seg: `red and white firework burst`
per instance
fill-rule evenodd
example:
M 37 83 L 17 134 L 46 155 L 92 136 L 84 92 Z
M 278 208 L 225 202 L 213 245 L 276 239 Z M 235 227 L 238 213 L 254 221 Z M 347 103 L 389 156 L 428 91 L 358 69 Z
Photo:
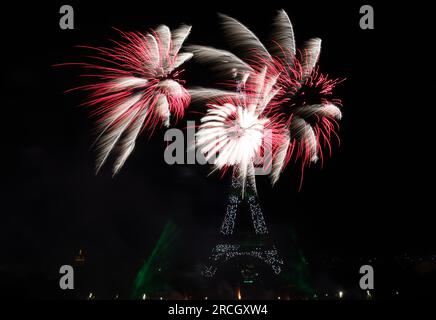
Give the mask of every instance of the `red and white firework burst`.
M 194 55 L 188 52 L 180 53 L 182 45 L 191 30 L 190 26 L 183 26 L 171 32 L 167 26 L 162 25 L 146 34 L 135 32 L 121 32 L 122 41 L 114 41 L 114 46 L 110 48 L 104 47 L 84 47 L 93 50 L 96 54 L 92 57 L 96 63 L 80 63 L 81 66 L 94 72 L 91 76 L 97 78 L 98 82 L 79 88 L 90 92 L 89 99 L 85 104 L 96 107 L 92 112 L 98 119 L 98 136 L 96 140 L 96 148 L 98 153 L 96 167 L 97 173 L 110 155 L 114 153 L 116 157 L 113 167 L 113 174 L 117 173 L 133 150 L 138 136 L 143 130 L 149 130 L 151 134 L 155 128 L 161 125 L 168 127 L 172 118 L 177 120 L 183 117 L 185 109 L 190 104 L 190 95 L 184 87 L 184 81 L 180 79 L 180 66 Z
M 281 89 L 275 99 L 275 105 L 268 109 L 270 113 L 278 113 L 288 129 L 288 136 L 283 140 L 283 144 L 278 148 L 273 160 L 272 182 L 276 183 L 283 169 L 291 158 L 301 161 L 302 169 L 311 163 L 324 158 L 323 152 L 326 148 L 331 156 L 331 141 L 333 137 L 339 139 L 337 132 L 339 126 L 338 121 L 343 117 L 340 108 L 342 104 L 340 99 L 334 97 L 333 90 L 343 79 L 331 79 L 328 75 L 320 73 L 314 61 L 309 62 L 305 61 L 314 53 L 306 47 L 305 51 L 299 52 L 299 59 L 294 56 L 286 58 L 290 53 L 284 53 L 284 58 L 271 58 L 268 70 L 272 74 L 278 77 L 277 85 Z M 316 47 L 318 39 L 314 40 Z

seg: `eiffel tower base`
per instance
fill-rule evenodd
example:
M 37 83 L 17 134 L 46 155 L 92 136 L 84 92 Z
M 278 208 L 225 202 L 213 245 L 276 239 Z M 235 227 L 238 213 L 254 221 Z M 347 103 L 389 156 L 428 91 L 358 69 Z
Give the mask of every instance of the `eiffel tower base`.
M 270 266 L 275 274 L 279 274 L 281 271 L 281 265 L 283 265 L 283 261 L 279 257 L 277 249 L 273 246 L 271 248 L 261 247 L 252 247 L 251 249 L 241 245 L 235 244 L 219 244 L 215 246 L 209 259 L 210 260 L 210 264 L 204 266 L 202 273 L 205 277 L 213 277 L 218 269 L 218 265 L 222 264 L 233 258 L 247 256 L 257 258 L 261 260 Z

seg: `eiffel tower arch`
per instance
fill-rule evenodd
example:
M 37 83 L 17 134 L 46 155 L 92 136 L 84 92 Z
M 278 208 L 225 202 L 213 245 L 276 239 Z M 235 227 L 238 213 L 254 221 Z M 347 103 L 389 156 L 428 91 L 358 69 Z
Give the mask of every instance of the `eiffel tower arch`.
M 225 263 L 234 258 L 247 256 L 256 258 L 261 260 L 271 267 L 275 274 L 279 274 L 282 269 L 283 261 L 279 256 L 278 252 L 274 244 L 271 244 L 268 235 L 268 230 L 253 184 L 248 184 L 242 195 L 242 187 L 235 172 L 232 177 L 232 182 L 224 219 L 221 225 L 220 232 L 221 241 L 218 242 L 212 250 L 208 263 L 204 267 L 202 274 L 207 277 L 213 277 L 220 266 Z M 231 239 L 235 231 L 235 225 L 237 216 L 243 203 L 247 206 L 251 216 L 251 221 L 254 228 L 254 236 L 259 240 L 254 242 L 236 241 Z

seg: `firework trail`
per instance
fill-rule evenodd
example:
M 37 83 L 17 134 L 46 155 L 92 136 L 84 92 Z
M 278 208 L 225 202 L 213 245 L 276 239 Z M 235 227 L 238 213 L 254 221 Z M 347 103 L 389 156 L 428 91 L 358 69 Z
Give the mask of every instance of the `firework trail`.
M 274 20 L 273 27 L 272 41 L 267 48 L 252 31 L 235 19 L 225 15 L 221 15 L 223 29 L 229 44 L 237 54 L 209 47 L 196 45 L 189 47 L 198 61 L 209 65 L 213 71 L 217 71 L 219 76 L 236 79 L 237 84 L 247 74 L 259 73 L 265 66 L 267 71 L 267 78 L 278 78 L 273 87 L 278 89 L 270 104 L 265 109 L 264 113 L 268 116 L 280 117 L 286 124 L 287 133 L 281 140 L 273 155 L 271 176 L 272 184 L 276 183 L 283 169 L 292 157 L 301 160 L 302 169 L 311 163 L 323 158 L 323 149 L 327 148 L 331 153 L 331 137 L 337 137 L 336 131 L 338 127 L 337 120 L 341 120 L 341 100 L 333 98 L 333 88 L 343 80 L 337 79 L 331 79 L 326 75 L 320 73 L 317 64 L 321 48 L 321 39 L 317 38 L 311 39 L 305 43 L 302 50 L 297 50 L 292 24 L 285 10 L 280 10 Z
M 180 79 L 180 66 L 192 57 L 192 52 L 179 53 L 182 46 L 192 27 L 184 25 L 172 31 L 165 25 L 160 26 L 146 34 L 135 32 L 121 32 L 122 41 L 113 41 L 114 46 L 110 48 L 102 47 L 83 47 L 96 52 L 92 57 L 96 63 L 79 63 L 83 68 L 91 70 L 94 74 L 86 75 L 97 78 L 99 82 L 78 88 L 89 92 L 89 100 L 84 104 L 95 107 L 92 114 L 98 118 L 97 132 L 98 136 L 95 142 L 97 152 L 96 171 L 98 172 L 111 153 L 115 155 L 115 159 L 112 170 L 114 175 L 119 171 L 133 150 L 138 136 L 143 130 L 148 130 L 151 134 L 160 124 L 168 128 L 171 118 L 177 120 L 183 117 L 185 109 L 190 104 L 190 95 L 183 85 L 184 81 Z

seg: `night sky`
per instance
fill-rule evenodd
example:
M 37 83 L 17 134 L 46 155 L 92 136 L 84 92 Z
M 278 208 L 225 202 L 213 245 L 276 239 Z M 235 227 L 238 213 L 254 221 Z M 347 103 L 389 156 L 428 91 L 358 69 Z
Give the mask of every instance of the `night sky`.
M 59 63 L 81 61 L 82 51 L 77 45 L 101 45 L 118 36 L 112 27 L 129 31 L 143 31 L 162 23 L 174 28 L 183 23 L 194 25 L 187 44 L 202 44 L 227 49 L 216 12 L 225 13 L 240 20 L 261 38 L 267 41 L 271 22 L 277 9 L 286 9 L 292 21 L 298 46 L 311 37 L 321 37 L 323 44 L 319 63 L 321 70 L 334 77 L 345 77 L 346 81 L 337 88 L 336 95 L 343 100 L 343 118 L 340 131 L 341 144 L 334 147 L 333 156 L 326 160 L 322 169 L 317 166 L 306 170 L 302 189 L 298 193 L 299 169 L 289 167 L 273 190 L 264 176 L 258 179 L 259 196 L 271 234 L 281 252 L 292 249 L 288 241 L 290 229 L 295 231 L 299 246 L 309 261 L 316 263 L 325 257 L 339 256 L 348 259 L 390 257 L 406 253 L 426 256 L 435 253 L 435 237 L 430 201 L 434 189 L 431 178 L 434 172 L 430 129 L 434 100 L 429 97 L 436 87 L 430 76 L 435 68 L 421 38 L 426 32 L 412 32 L 411 11 L 373 3 L 375 14 L 375 30 L 360 30 L 359 25 L 361 3 L 325 2 L 318 4 L 297 1 L 269 2 L 264 6 L 233 1 L 171 4 L 166 2 L 121 2 L 72 3 L 75 13 L 75 30 L 60 30 L 59 23 L 61 2 L 50 4 L 12 5 L 2 8 L 2 118 L 3 144 L 2 203 L 0 229 L 0 282 L 12 296 L 31 296 L 29 282 L 41 289 L 40 297 L 54 293 L 60 265 L 71 263 L 80 248 L 84 250 L 92 279 L 90 285 L 101 291 L 129 291 L 138 268 L 150 253 L 167 221 L 171 220 L 180 228 L 183 249 L 175 252 L 176 260 L 187 269 L 205 260 L 213 244 L 225 211 L 229 179 L 207 174 L 211 167 L 194 165 L 167 165 L 164 161 L 163 130 L 157 131 L 152 137 L 140 136 L 135 149 L 118 176 L 112 179 L 109 166 L 96 176 L 93 171 L 95 154 L 92 150 L 94 120 L 81 105 L 84 94 L 63 92 L 84 83 L 78 68 L 52 66 Z M 207 70 L 190 61 L 185 67 L 186 80 L 193 85 L 208 83 Z M 199 105 L 188 111 L 187 119 L 198 119 Z M 186 124 L 180 123 L 176 126 L 182 129 Z

